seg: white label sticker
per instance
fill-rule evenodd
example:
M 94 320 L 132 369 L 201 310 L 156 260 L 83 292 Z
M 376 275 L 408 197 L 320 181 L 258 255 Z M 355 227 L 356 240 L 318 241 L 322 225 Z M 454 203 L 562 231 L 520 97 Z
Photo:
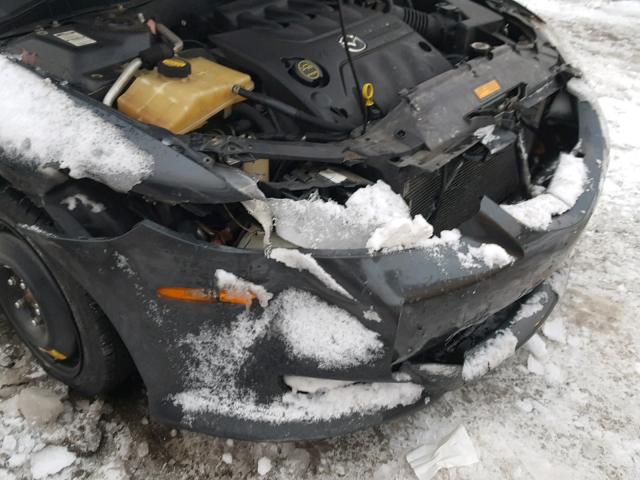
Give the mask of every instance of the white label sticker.
M 318 174 L 336 184 L 340 184 L 347 180 L 348 178 L 340 173 L 330 169 L 329 169 L 322 171 Z
M 97 43 L 97 41 L 89 37 L 78 32 L 73 30 L 56 33 L 55 32 L 54 36 L 72 45 L 77 47 L 81 47 Z

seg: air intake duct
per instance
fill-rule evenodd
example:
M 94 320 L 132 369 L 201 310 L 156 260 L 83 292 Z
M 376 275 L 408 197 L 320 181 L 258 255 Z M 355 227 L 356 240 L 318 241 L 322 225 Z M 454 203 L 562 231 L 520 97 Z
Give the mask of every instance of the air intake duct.
M 440 13 L 430 13 L 407 7 L 394 6 L 391 11 L 422 36 L 428 41 L 438 47 L 444 44 L 449 35 L 449 33 L 456 23 L 453 19 Z

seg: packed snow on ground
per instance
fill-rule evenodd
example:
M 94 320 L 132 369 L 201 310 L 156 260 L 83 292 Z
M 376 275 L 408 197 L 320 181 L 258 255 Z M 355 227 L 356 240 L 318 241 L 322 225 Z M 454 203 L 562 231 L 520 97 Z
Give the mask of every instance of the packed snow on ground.
M 66 207 L 70 211 L 75 211 L 80 205 L 88 209 L 92 213 L 98 214 L 104 212 L 106 208 L 103 203 L 96 202 L 90 199 L 87 195 L 81 194 L 75 194 L 77 195 L 70 196 L 62 200 L 60 204 Z
M 76 103 L 50 81 L 39 76 L 4 56 L 0 55 L 0 108 L 2 112 L 0 119 L 0 144 L 11 156 L 17 156 L 39 167 L 55 166 L 67 169 L 72 177 L 95 179 L 121 191 L 128 191 L 152 172 L 153 158 L 129 141 L 117 128 L 90 110 Z
M 565 338 L 562 344 L 540 333 L 547 355 L 524 349 L 483 379 L 433 401 L 422 411 L 373 429 L 327 441 L 272 443 L 232 442 L 142 421 L 148 414 L 141 389 L 129 388 L 111 398 L 88 418 L 90 402 L 72 394 L 63 394 L 64 414 L 45 426 L 27 423 L 19 411 L 0 415 L 0 479 L 31 479 L 30 455 L 52 444 L 74 452 L 82 445 L 75 462 L 52 478 L 56 479 L 123 480 L 127 479 L 190 480 L 233 478 L 256 480 L 264 478 L 326 480 L 344 479 L 407 480 L 416 478 L 404 456 L 424 444 L 436 444 L 459 425 L 465 426 L 481 459 L 479 463 L 442 472 L 437 479 L 466 480 L 537 480 L 542 479 L 623 480 L 640 478 L 640 405 L 637 398 L 640 379 L 640 325 L 636 319 L 640 306 L 640 246 L 640 137 L 636 131 L 640 110 L 640 2 L 596 0 L 525 0 L 527 5 L 549 21 L 572 58 L 594 88 L 611 128 L 612 155 L 602 199 L 593 219 L 577 247 L 569 285 L 554 315 L 545 323 L 554 327 L 546 332 L 553 338 Z M 42 375 L 18 344 L 4 321 L 0 321 L 0 378 L 8 377 L 12 384 L 0 386 L 0 403 L 13 398 L 26 388 L 34 387 L 66 392 L 61 385 Z M 258 476 L 257 463 L 263 457 L 270 459 L 273 469 L 264 477 Z M 151 452 L 141 459 L 136 453 L 140 443 L 147 442 Z M 225 452 L 233 456 L 232 465 L 221 460 Z M 555 292 L 564 292 L 563 281 L 554 286 Z
M 294 249 L 275 248 L 271 252 L 269 257 L 291 268 L 301 271 L 307 271 L 317 278 L 326 286 L 330 289 L 337 292 L 346 297 L 351 299 L 353 298 L 330 274 L 326 272 L 310 254 L 306 254 Z
M 521 223 L 533 230 L 546 230 L 551 224 L 553 217 L 565 213 L 575 206 L 576 202 L 584 192 L 588 184 L 587 168 L 583 159 L 571 154 L 561 154 L 556 172 L 546 192 L 520 203 L 511 205 L 503 205 L 502 208 Z
M 58 446 L 48 446 L 43 449 L 33 454 L 30 459 L 31 473 L 34 479 L 42 479 L 57 473 L 73 464 L 77 456 L 65 448 Z

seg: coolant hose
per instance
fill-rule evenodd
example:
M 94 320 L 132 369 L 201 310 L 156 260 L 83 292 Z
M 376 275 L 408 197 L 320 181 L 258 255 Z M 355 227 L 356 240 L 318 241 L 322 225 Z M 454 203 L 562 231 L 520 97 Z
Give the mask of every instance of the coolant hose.
M 234 93 L 247 99 L 274 109 L 283 114 L 305 123 L 311 124 L 324 130 L 339 132 L 348 132 L 352 130 L 352 127 L 336 124 L 306 113 L 294 107 L 272 97 L 259 93 L 247 90 L 237 85 L 232 88 Z
M 127 87 L 136 74 L 143 67 L 143 62 L 141 58 L 134 58 L 125 68 L 118 78 L 111 87 L 103 99 L 103 103 L 111 108 L 117 99 Z M 152 31 L 155 31 L 171 43 L 174 54 L 178 54 L 183 50 L 184 46 L 183 40 L 166 26 L 162 24 L 150 21 L 146 23 Z

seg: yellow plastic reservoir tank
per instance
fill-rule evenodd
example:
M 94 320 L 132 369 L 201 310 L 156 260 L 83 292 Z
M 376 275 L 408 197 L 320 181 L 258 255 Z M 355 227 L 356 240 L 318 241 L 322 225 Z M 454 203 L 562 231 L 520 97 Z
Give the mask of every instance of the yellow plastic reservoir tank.
M 236 84 L 253 91 L 254 85 L 249 75 L 236 71 L 204 58 L 199 57 L 186 60 L 178 59 L 165 60 L 159 69 L 140 73 L 129 88 L 118 100 L 118 109 L 125 114 L 141 122 L 165 128 L 175 134 L 186 134 L 203 126 L 210 118 L 244 99 L 232 92 L 232 87 Z

